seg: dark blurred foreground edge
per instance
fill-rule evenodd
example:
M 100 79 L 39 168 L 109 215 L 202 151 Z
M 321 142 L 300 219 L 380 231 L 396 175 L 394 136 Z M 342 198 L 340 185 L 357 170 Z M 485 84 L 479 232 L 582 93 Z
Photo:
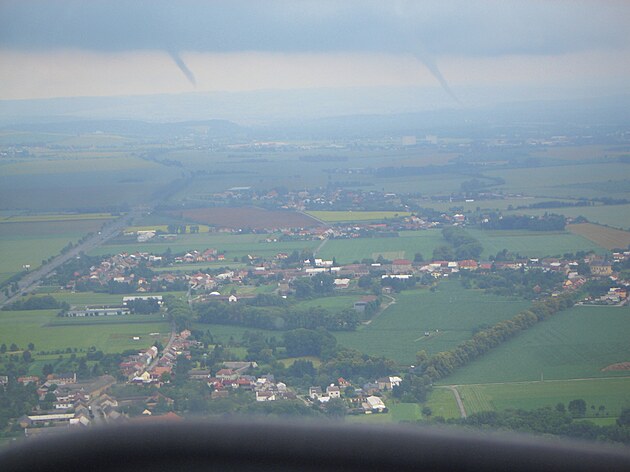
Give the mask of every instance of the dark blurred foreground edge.
M 305 423 L 270 421 L 222 421 L 134 424 L 113 428 L 97 428 L 41 439 L 29 440 L 0 452 L 0 472 L 50 470 L 79 471 L 274 470 L 396 470 L 491 471 L 498 470 L 521 471 L 630 471 L 630 453 L 627 449 L 595 444 L 524 437 L 509 434 L 504 436 L 418 427 L 375 427 L 328 423 Z

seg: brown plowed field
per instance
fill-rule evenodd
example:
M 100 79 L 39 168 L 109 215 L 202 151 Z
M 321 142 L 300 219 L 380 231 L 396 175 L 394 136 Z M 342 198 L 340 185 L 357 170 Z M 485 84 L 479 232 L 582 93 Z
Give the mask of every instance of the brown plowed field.
M 172 212 L 183 219 L 192 221 L 217 227 L 234 228 L 266 229 L 311 227 L 321 225 L 318 221 L 304 214 L 293 211 L 273 211 L 252 207 L 212 207 L 187 210 L 180 212 Z
M 566 229 L 572 233 L 579 235 L 607 249 L 611 250 L 617 248 L 627 248 L 630 244 L 630 232 L 590 223 L 582 223 L 578 224 L 567 225 Z

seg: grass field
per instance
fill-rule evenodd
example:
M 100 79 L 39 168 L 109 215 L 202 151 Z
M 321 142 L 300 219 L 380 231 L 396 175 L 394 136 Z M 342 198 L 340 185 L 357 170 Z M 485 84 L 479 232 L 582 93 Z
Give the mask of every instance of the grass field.
M 561 214 L 565 216 L 575 218 L 581 216 L 585 217 L 590 222 L 628 230 L 630 229 L 630 204 L 624 205 L 603 205 L 584 207 L 573 207 L 550 209 L 529 209 L 515 210 L 507 213 L 533 215 L 537 216 L 542 215 L 546 212 L 551 213 Z
M 39 310 L 35 311 L 0 311 L 0 343 L 15 344 L 24 349 L 31 342 L 35 344 L 35 351 L 46 351 L 69 348 L 86 349 L 92 346 L 107 353 L 121 352 L 127 349 L 146 348 L 156 338 L 164 342 L 168 338 L 170 331 L 170 326 L 168 322 L 154 321 L 143 323 L 129 323 L 124 320 L 136 321 L 133 317 L 120 318 L 120 323 L 84 324 L 55 326 L 57 310 Z M 150 336 L 150 333 L 161 333 L 157 336 Z M 133 340 L 133 336 L 138 336 L 141 340 Z
M 601 371 L 607 366 L 614 363 L 630 361 L 630 345 L 627 340 L 630 329 L 630 307 L 576 306 L 567 311 L 561 312 L 527 330 L 515 338 L 494 349 L 482 357 L 444 379 L 439 383 L 450 384 L 471 384 L 497 382 L 531 381 L 540 380 L 542 374 L 545 380 L 626 376 L 630 373 L 622 371 Z
M 345 417 L 345 421 L 350 423 L 371 424 L 389 424 L 409 421 L 413 422 L 422 418 L 421 407 L 419 404 L 413 403 L 397 403 L 385 400 L 385 402 L 389 413 L 365 415 L 350 415 Z
M 320 220 L 330 223 L 348 221 L 348 222 L 359 221 L 381 220 L 407 216 L 411 214 L 410 212 L 382 211 L 308 211 L 306 213 Z
M 630 407 L 630 377 L 623 378 L 552 381 L 536 382 L 474 385 L 466 385 L 457 387 L 468 414 L 482 411 L 512 409 L 519 408 L 529 410 L 548 406 L 553 407 L 561 401 L 566 406 L 573 399 L 584 399 L 587 404 L 587 417 L 599 418 L 595 415 L 600 405 L 605 406 L 608 416 L 615 417 L 619 414 L 622 408 Z M 595 405 L 594 411 L 590 405 Z
M 430 354 L 446 350 L 471 337 L 473 328 L 486 324 L 492 324 L 511 317 L 528 306 L 528 302 L 520 300 L 509 300 L 503 297 L 488 295 L 476 290 L 463 290 L 457 281 L 441 282 L 435 293 L 425 289 L 405 291 L 395 295 L 396 302 L 379 315 L 368 325 L 360 327 L 356 332 L 339 332 L 334 334 L 340 344 L 374 355 L 383 355 L 402 364 L 414 364 L 416 351 L 425 350 Z M 431 332 L 430 336 L 424 336 L 424 332 Z
M 90 220 L 105 220 L 114 218 L 116 217 L 109 213 L 61 213 L 57 214 L 48 214 L 26 215 L 11 215 L 0 218 L 0 223 L 11 223 L 42 222 L 65 221 Z
M 605 253 L 604 249 L 600 246 L 579 235 L 564 231 L 560 232 L 553 232 L 486 230 L 466 229 L 471 235 L 479 240 L 484 250 L 481 257 L 486 258 L 504 249 L 528 257 L 561 256 L 566 253 L 574 253 L 578 251 L 594 251 L 598 253 Z
M 179 235 L 176 240 L 141 243 L 107 244 L 90 251 L 90 255 L 116 254 L 122 252 L 135 252 L 142 251 L 157 254 L 164 253 L 169 247 L 174 254 L 181 253 L 192 250 L 203 250 L 213 248 L 226 253 L 226 260 L 222 265 L 230 265 L 235 257 L 239 259 L 243 256 L 250 255 L 272 258 L 280 252 L 290 253 L 294 250 L 300 251 L 304 249 L 312 250 L 320 243 L 316 241 L 289 241 L 265 242 L 266 238 L 274 238 L 278 236 L 257 234 L 229 235 L 218 233 L 191 234 Z
M 306 309 L 314 307 L 320 307 L 332 311 L 340 311 L 347 308 L 352 308 L 353 304 L 362 296 L 358 294 L 353 295 L 343 295 L 324 297 L 308 300 L 298 302 L 295 306 L 296 309 Z
M 0 282 L 21 271 L 23 265 L 30 264 L 31 270 L 41 265 L 41 261 L 56 255 L 70 242 L 76 242 L 87 233 L 98 231 L 103 224 L 103 220 L 97 219 L 93 220 L 86 220 L 4 223 L 0 224 Z
M 441 416 L 446 419 L 455 418 L 460 418 L 460 413 L 454 394 L 450 389 L 441 387 L 434 387 L 424 405 L 432 409 L 432 416 Z
M 625 231 L 617 229 L 589 223 L 582 223 L 567 226 L 567 230 L 573 233 L 581 236 L 601 246 L 611 250 L 617 248 L 624 249 L 630 247 L 630 231 Z
M 598 163 L 573 164 L 560 166 L 493 170 L 485 172 L 487 176 L 503 178 L 506 182 L 499 188 L 509 192 L 538 197 L 574 198 L 578 195 L 585 198 L 604 197 L 627 197 L 630 181 L 620 178 L 628 175 L 628 166 L 624 164 L 602 162 Z
M 441 236 L 440 230 L 427 230 L 425 231 L 408 231 L 400 232 L 398 238 L 374 238 L 340 239 L 328 240 L 317 256 L 327 259 L 335 258 L 340 263 L 350 263 L 354 261 L 360 261 L 365 258 L 377 258 L 380 253 L 384 257 L 394 255 L 398 258 L 414 259 L 415 253 L 421 253 L 425 259 L 429 259 L 435 248 L 446 243 Z

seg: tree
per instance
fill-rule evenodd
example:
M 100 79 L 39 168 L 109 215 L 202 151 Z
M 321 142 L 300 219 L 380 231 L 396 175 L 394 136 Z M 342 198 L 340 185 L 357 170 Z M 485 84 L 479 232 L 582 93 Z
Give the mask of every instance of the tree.
M 17 345 L 14 343 L 12 343 L 9 348 L 10 351 L 13 352 L 18 350 L 19 349 Z
M 28 344 L 28 350 L 32 351 L 35 350 L 35 346 L 32 342 Z
M 617 420 L 617 425 L 622 426 L 630 426 L 630 408 L 624 408 L 621 412 Z
M 576 418 L 580 417 L 584 417 L 586 413 L 587 407 L 585 400 L 581 399 L 574 399 L 569 402 L 568 406 L 568 410 L 572 417 Z
M 29 362 L 32 360 L 32 356 L 30 351 L 29 350 L 25 350 L 22 354 L 22 357 L 25 362 Z
M 0 344 L 0 353 L 3 354 L 7 352 L 7 346 L 4 342 L 1 346 Z
M 325 404 L 324 409 L 327 416 L 334 418 L 341 418 L 345 416 L 347 412 L 347 408 L 345 404 L 345 401 L 340 398 L 332 398 Z
M 424 260 L 423 256 L 422 254 L 418 252 L 419 253 L 415 253 L 413 261 L 417 263 L 423 262 Z
M 429 417 L 432 415 L 432 411 L 430 407 L 426 406 L 425 405 L 422 409 L 422 414 L 427 417 Z

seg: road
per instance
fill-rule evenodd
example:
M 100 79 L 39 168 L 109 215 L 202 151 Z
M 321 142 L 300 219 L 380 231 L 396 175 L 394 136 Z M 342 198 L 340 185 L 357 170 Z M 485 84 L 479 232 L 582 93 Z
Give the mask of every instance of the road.
M 176 327 L 174 321 L 171 324 L 171 330 L 169 340 L 161 353 L 156 356 L 149 365 L 146 370 L 150 372 L 157 364 L 164 353 L 167 353 L 175 339 L 176 333 Z
M 450 385 L 452 386 L 448 386 L 448 387 L 453 393 L 455 397 L 460 413 L 461 418 L 467 418 L 467 414 L 464 407 L 463 402 L 457 389 L 455 385 Z
M 119 234 L 119 232 L 128 227 L 133 219 L 141 215 L 142 211 L 146 211 L 146 207 L 137 207 L 128 213 L 105 225 L 100 232 L 96 233 L 67 252 L 56 257 L 51 261 L 32 271 L 26 274 L 17 282 L 19 290 L 12 296 L 7 298 L 2 294 L 0 294 L 0 308 L 18 299 L 22 293 L 31 289 L 39 283 L 44 278 L 49 275 L 56 269 L 69 260 L 102 244 Z

